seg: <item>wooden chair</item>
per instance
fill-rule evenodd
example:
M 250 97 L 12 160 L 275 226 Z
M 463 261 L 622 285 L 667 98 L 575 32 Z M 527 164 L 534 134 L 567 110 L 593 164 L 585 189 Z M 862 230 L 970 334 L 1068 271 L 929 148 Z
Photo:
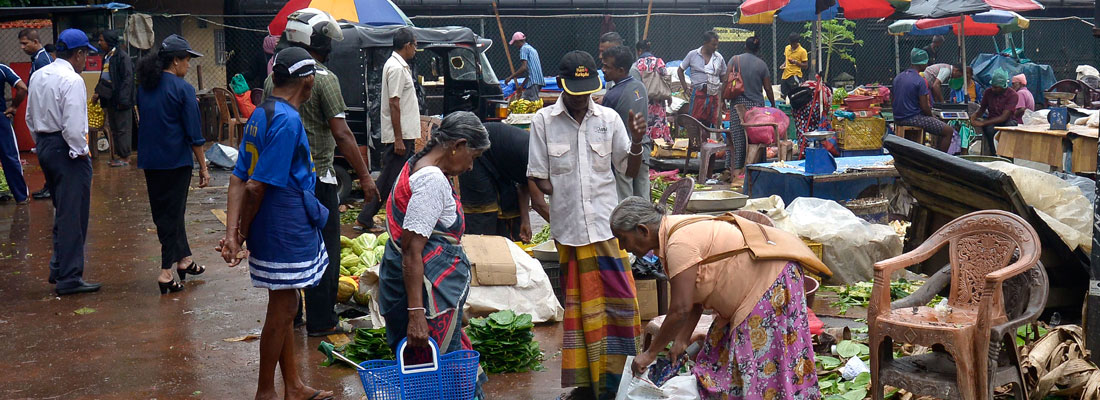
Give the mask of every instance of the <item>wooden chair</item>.
M 220 126 L 227 129 L 228 135 L 219 135 L 219 137 L 228 137 L 232 145 L 236 147 L 242 138 L 244 126 L 248 121 L 241 117 L 237 107 L 235 97 L 229 90 L 220 87 L 216 87 L 211 90 L 214 93 L 218 108 L 219 114 Z
M 667 206 L 669 198 L 672 194 L 676 194 L 671 213 L 673 215 L 682 214 L 685 212 L 687 204 L 694 190 L 695 181 L 690 177 L 685 177 L 675 182 L 668 186 L 662 195 L 658 204 Z
M 753 127 L 764 127 L 772 129 L 775 137 L 775 143 L 777 147 L 777 160 L 782 161 L 794 159 L 794 145 L 792 141 L 783 137 L 786 132 L 780 132 L 778 124 L 772 123 L 764 123 L 754 124 L 746 123 L 746 116 L 747 110 L 743 104 L 736 104 L 733 109 L 738 115 L 740 119 L 742 127 L 746 128 Z M 767 144 L 754 144 L 748 142 L 748 137 L 746 132 L 745 142 L 747 146 L 745 163 L 746 165 L 756 163 L 761 159 L 767 161 Z
M 992 399 L 994 387 L 1015 382 L 1017 398 L 1026 398 L 1014 339 L 1016 328 L 1036 319 L 1046 303 L 1047 278 L 1039 260 L 1041 251 L 1039 235 L 1022 217 L 999 210 L 984 210 L 965 215 L 942 227 L 917 248 L 900 256 L 876 263 L 874 267 L 874 285 L 868 312 L 872 399 L 882 400 L 884 385 L 903 388 L 916 394 L 948 399 Z M 952 310 L 944 315 L 925 305 L 936 292 L 933 286 L 913 299 L 890 304 L 890 277 L 893 272 L 922 262 L 937 253 L 945 244 L 950 246 L 950 292 L 948 303 Z M 930 353 L 893 359 L 893 340 L 934 348 Z M 939 273 L 929 280 L 948 281 Z
M 709 134 L 733 134 L 728 130 L 709 128 L 693 117 L 686 114 L 681 114 L 676 116 L 676 125 L 680 128 L 684 129 L 688 139 L 687 153 L 685 158 L 683 171 L 686 173 L 689 169 L 691 155 L 694 151 L 699 153 L 699 181 L 704 182 L 710 178 L 711 168 L 711 157 L 722 149 L 726 148 L 726 144 L 714 143 L 708 143 Z

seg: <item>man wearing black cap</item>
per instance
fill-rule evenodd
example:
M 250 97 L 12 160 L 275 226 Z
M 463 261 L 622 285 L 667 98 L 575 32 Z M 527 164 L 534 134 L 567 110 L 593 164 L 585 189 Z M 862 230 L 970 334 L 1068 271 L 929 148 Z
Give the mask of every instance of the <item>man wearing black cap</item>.
M 108 163 L 112 167 L 127 166 L 131 151 L 133 124 L 133 108 L 135 100 L 134 69 L 133 62 L 125 51 L 118 47 L 119 41 L 119 30 L 108 30 L 101 32 L 98 36 L 98 45 L 106 52 L 104 57 L 103 66 L 99 81 L 95 88 L 92 101 L 98 100 L 106 115 L 106 119 L 113 137 L 113 153 L 119 158 Z
M 85 33 L 76 29 L 67 29 L 59 34 L 57 41 L 57 60 L 37 72 L 29 87 L 27 118 L 28 128 L 38 136 L 37 152 L 54 205 L 53 253 L 50 263 L 49 281 L 56 284 L 57 295 L 64 295 L 98 291 L 100 284 L 86 282 L 82 279 L 84 267 L 84 250 L 87 234 L 92 169 L 86 137 L 88 132 L 87 113 L 87 96 L 84 82 L 79 73 L 83 71 L 88 53 L 98 51 L 89 42 Z
M 635 355 L 640 348 L 641 325 L 634 284 L 626 254 L 620 248 L 610 229 L 610 214 L 619 201 L 614 171 L 624 171 L 628 177 L 638 174 L 646 125 L 644 117 L 630 112 L 628 124 L 612 109 L 595 104 L 590 95 L 602 88 L 594 59 L 584 51 L 573 51 L 564 56 L 559 66 L 558 83 L 564 92 L 556 103 L 539 110 L 532 118 L 527 175 L 541 191 L 550 195 L 551 233 L 557 244 L 563 268 L 562 284 L 565 288 L 566 325 L 563 342 L 562 387 L 578 387 L 574 395 L 583 397 L 613 398 L 627 356 Z
M 348 200 L 339 198 L 339 188 L 332 165 L 337 149 L 356 170 L 367 204 L 378 197 L 377 189 L 345 118 L 346 107 L 337 76 L 323 65 L 332 49 L 332 40 L 343 40 L 342 33 L 336 21 L 328 14 L 319 10 L 307 8 L 295 12 L 288 16 L 287 30 L 284 35 L 290 46 L 305 49 L 315 62 L 312 95 L 302 105 L 299 110 L 308 139 L 317 174 L 316 196 L 328 210 L 337 210 L 341 201 Z M 332 211 L 322 231 L 330 263 L 320 283 L 316 286 L 305 290 L 304 318 L 307 332 L 309 336 L 325 336 L 338 333 L 349 333 L 353 330 L 349 324 L 340 322 L 334 309 L 337 298 L 340 261 L 340 227 L 339 212 Z M 264 84 L 265 92 L 270 94 L 274 88 L 273 76 L 268 76 Z

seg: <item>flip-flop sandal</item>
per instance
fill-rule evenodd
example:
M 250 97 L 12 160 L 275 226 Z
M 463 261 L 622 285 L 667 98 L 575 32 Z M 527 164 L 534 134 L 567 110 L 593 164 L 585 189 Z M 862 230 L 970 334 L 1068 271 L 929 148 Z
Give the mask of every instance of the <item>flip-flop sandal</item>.
M 334 396 L 318 397 L 324 392 L 321 390 L 317 390 L 312 396 L 307 399 L 308 400 L 333 400 Z
M 354 327 L 350 324 L 344 321 L 339 321 L 332 329 L 324 331 L 312 332 L 307 332 L 308 337 L 322 337 L 335 334 L 350 334 L 355 331 Z

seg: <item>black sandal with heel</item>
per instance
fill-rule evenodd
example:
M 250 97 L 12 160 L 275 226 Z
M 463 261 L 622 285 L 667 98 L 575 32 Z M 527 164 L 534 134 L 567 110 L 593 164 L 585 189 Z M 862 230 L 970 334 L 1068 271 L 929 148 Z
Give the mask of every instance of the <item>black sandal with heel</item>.
M 176 270 L 180 278 L 180 281 L 184 281 L 186 274 L 196 275 L 200 275 L 205 272 L 205 267 L 197 265 L 193 260 L 190 265 L 186 268 Z
M 181 291 L 185 288 L 183 284 L 174 280 L 169 282 L 158 282 L 159 289 L 162 295 L 170 293 L 175 293 Z

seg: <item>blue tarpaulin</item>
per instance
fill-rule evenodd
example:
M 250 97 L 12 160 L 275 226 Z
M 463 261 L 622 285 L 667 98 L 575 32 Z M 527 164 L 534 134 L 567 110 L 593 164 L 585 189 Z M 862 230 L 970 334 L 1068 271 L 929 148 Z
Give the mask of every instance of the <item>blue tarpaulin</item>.
M 814 197 L 837 201 L 844 201 L 862 197 L 861 193 L 870 188 L 895 182 L 896 177 L 868 178 L 859 178 L 849 172 L 874 166 L 882 167 L 893 158 L 888 155 L 880 156 L 842 157 L 836 158 L 837 172 L 831 175 L 807 175 L 804 168 L 804 160 L 783 162 L 790 167 L 777 167 L 770 163 L 755 164 L 746 173 L 746 187 L 750 198 L 759 198 L 778 195 L 788 204 L 798 197 Z M 851 176 L 853 179 L 844 179 L 845 175 Z M 822 181 L 826 176 L 829 181 Z
M 974 71 L 975 80 L 979 90 L 983 90 L 989 86 L 993 73 L 999 69 L 1003 69 L 1011 76 L 1023 73 L 1026 77 L 1028 83 L 1027 87 L 1034 97 L 1037 105 L 1045 104 L 1044 92 L 1057 81 L 1051 66 L 1032 63 L 1020 63 L 1014 58 L 998 54 L 981 54 L 970 64 Z

